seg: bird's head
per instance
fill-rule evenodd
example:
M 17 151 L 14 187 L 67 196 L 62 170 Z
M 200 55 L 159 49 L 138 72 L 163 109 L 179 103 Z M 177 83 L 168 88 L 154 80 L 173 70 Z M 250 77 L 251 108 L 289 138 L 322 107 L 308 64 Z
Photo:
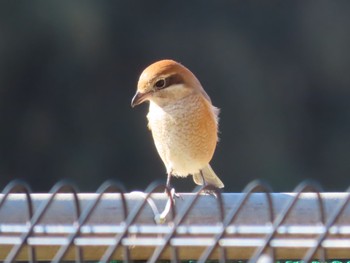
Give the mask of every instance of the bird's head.
M 147 101 L 151 101 L 161 106 L 169 104 L 196 92 L 200 92 L 210 101 L 208 96 L 203 89 L 200 83 L 193 73 L 181 64 L 171 60 L 161 60 L 150 65 L 141 74 L 138 82 L 137 91 L 131 102 L 131 106 L 133 107 Z

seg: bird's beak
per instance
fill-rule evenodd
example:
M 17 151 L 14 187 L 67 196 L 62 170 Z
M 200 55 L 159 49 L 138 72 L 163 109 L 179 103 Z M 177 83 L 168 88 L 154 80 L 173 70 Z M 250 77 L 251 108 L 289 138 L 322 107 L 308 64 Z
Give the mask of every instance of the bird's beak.
M 131 103 L 131 107 L 134 107 L 144 102 L 148 97 L 149 93 L 144 93 L 136 92 L 136 93 L 132 99 Z

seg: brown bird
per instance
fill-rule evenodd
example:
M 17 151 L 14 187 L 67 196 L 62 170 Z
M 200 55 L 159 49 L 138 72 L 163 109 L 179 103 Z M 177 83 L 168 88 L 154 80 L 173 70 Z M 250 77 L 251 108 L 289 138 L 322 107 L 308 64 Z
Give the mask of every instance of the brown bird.
M 219 109 L 213 106 L 209 97 L 194 74 L 188 69 L 182 65 L 172 60 L 161 60 L 150 65 L 143 71 L 139 79 L 136 93 L 132 100 L 131 105 L 133 107 L 146 101 L 150 101 L 149 111 L 147 115 L 148 121 L 148 126 L 152 133 L 156 148 L 160 156 L 166 167 L 167 173 L 167 186 L 170 186 L 170 176 L 185 177 L 191 174 L 195 183 L 199 185 L 209 184 L 222 189 L 225 186 L 215 173 L 209 164 L 214 153 L 218 139 L 218 117 Z

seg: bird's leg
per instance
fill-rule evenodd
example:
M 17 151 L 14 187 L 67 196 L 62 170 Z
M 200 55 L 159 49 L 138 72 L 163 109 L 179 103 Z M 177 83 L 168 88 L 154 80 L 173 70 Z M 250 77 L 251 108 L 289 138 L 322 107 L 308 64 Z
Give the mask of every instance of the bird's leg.
M 170 172 L 172 171 L 168 172 L 166 184 L 166 187 L 170 189 L 171 185 L 170 187 L 170 184 L 172 173 Z
M 175 188 L 172 188 L 170 183 L 172 175 L 172 171 L 171 171 L 169 172 L 168 172 L 166 184 L 166 188 L 169 189 L 170 192 L 173 199 L 175 198 L 173 197 L 177 197 L 177 198 L 181 197 L 180 195 L 176 193 Z

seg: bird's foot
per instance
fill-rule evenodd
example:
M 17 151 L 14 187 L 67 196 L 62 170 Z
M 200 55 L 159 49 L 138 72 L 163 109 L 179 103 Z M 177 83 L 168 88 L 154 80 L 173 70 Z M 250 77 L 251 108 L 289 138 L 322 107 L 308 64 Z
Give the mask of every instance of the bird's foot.
M 165 193 L 168 194 L 168 199 L 163 212 L 158 215 L 155 216 L 155 219 L 156 223 L 160 224 L 164 224 L 166 221 L 166 217 L 170 212 L 173 205 L 174 207 L 176 198 L 180 198 L 183 199 L 183 197 L 179 194 L 175 192 L 175 188 L 166 188 Z
M 175 188 L 169 186 L 169 187 L 167 186 L 166 190 L 165 188 L 165 193 L 167 193 L 167 189 L 171 189 L 169 190 L 170 196 L 175 202 L 175 198 L 179 198 L 183 199 L 183 198 L 180 194 L 175 191 Z

